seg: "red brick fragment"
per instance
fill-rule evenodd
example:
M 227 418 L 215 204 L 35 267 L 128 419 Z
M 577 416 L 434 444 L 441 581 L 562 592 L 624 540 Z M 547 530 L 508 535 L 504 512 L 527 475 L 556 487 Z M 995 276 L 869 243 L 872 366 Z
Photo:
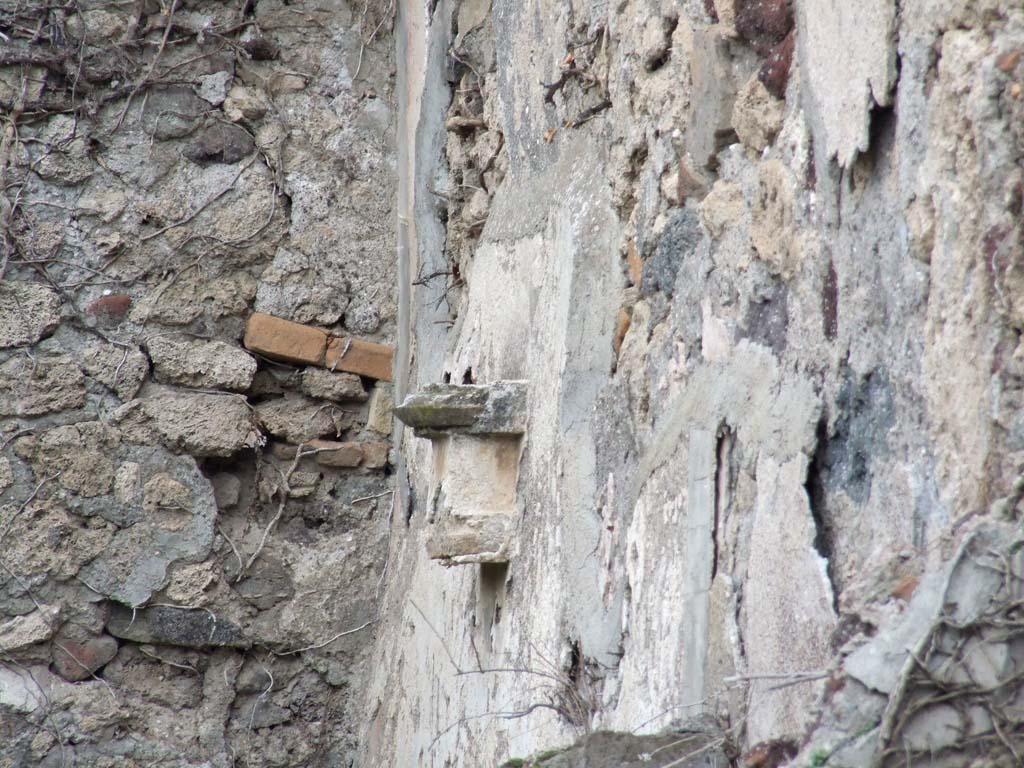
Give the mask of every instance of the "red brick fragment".
M 86 314 L 95 317 L 98 324 L 103 327 L 114 327 L 120 324 L 127 314 L 131 306 L 132 300 L 129 295 L 120 293 L 103 295 L 89 304 L 85 308 Z
M 643 263 L 634 240 L 630 239 L 627 245 L 627 261 L 630 279 L 632 285 L 640 285 Z
M 392 381 L 393 358 L 394 352 L 392 347 L 348 337 L 346 338 L 331 338 L 328 344 L 324 365 L 330 370 L 349 372 L 379 380 Z
M 910 575 L 906 575 L 897 581 L 894 585 L 890 593 L 892 597 L 905 601 L 909 601 L 919 584 L 919 580 L 916 576 Z
M 254 313 L 248 319 L 243 343 L 247 349 L 273 359 L 305 365 L 322 365 L 327 344 L 327 334 L 323 330 L 260 313 Z
M 995 66 L 1001 71 L 1009 75 L 1016 68 L 1024 53 L 1021 49 L 1016 49 L 1005 52 L 996 58 Z
M 118 649 L 118 643 L 113 637 L 103 635 L 83 641 L 64 639 L 54 643 L 52 652 L 54 669 L 63 679 L 74 682 L 88 679 L 97 671 L 114 658 Z
M 613 338 L 613 352 L 617 359 L 623 342 L 631 324 L 631 308 L 621 307 L 618 312 L 615 332 Z

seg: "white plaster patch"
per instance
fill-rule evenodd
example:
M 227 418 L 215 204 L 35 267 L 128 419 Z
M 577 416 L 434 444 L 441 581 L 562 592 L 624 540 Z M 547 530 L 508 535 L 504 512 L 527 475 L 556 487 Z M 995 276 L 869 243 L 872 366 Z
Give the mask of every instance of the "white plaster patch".
M 868 149 L 870 113 L 873 104 L 890 105 L 896 81 L 896 4 L 885 0 L 867 0 L 855 3 L 836 2 L 832 0 L 809 0 L 798 4 L 798 40 L 802 81 L 807 85 L 816 104 L 816 116 L 823 128 L 825 157 L 836 157 L 842 166 L 848 167 L 858 154 Z
M 749 566 L 744 589 L 742 620 L 749 675 L 754 676 L 818 672 L 828 667 L 831 654 L 829 639 L 835 625 L 832 588 L 825 573 L 824 562 L 814 547 L 816 529 L 804 487 L 808 461 L 803 454 L 782 463 L 762 452 L 757 464 L 757 499 L 751 533 Z M 820 680 L 779 688 L 777 679 L 754 679 L 749 687 L 747 739 L 752 745 L 769 739 L 802 734 L 810 723 L 821 684 Z

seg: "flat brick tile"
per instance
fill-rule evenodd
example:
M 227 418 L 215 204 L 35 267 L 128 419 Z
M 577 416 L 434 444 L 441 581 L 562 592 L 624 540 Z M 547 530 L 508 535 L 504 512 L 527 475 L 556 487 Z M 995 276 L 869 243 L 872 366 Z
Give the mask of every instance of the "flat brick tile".
M 260 313 L 253 313 L 248 320 L 243 344 L 248 349 L 273 359 L 305 365 L 323 365 L 328 336 L 323 330 Z
M 352 338 L 330 338 L 327 348 L 325 365 L 328 369 L 353 373 L 379 380 L 391 381 L 394 351 L 392 347 Z

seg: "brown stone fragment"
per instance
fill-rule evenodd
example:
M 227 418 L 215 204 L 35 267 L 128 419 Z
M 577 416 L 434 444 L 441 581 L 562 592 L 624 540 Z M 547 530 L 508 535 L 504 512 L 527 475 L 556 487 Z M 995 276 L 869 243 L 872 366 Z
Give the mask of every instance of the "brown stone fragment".
M 622 344 L 631 324 L 631 311 L 625 307 L 621 307 L 618 313 L 615 333 L 613 339 L 613 350 L 616 357 L 617 357 L 621 348 Z
M 999 70 L 1007 74 L 1011 73 L 1014 70 L 1024 54 L 1024 50 L 1016 49 L 1004 53 L 997 57 L 995 65 Z
M 384 435 L 390 435 L 393 428 L 393 399 L 391 386 L 387 384 L 376 383 L 370 396 L 366 425 L 368 429 Z
M 451 132 L 466 133 L 479 129 L 486 128 L 487 124 L 483 119 L 457 115 L 449 118 L 446 122 L 446 129 Z
M 346 338 L 331 338 L 327 346 L 325 365 L 329 370 L 353 373 L 384 381 L 392 381 L 393 347 L 365 341 L 350 337 Z
M 626 255 L 629 272 L 630 280 L 633 285 L 640 285 L 643 263 L 633 239 L 630 239 L 627 246 L 627 255 Z
M 296 454 L 297 446 L 293 444 L 277 441 L 268 441 L 267 451 L 274 457 L 279 460 L 293 460 Z
M 762 65 L 758 73 L 758 78 L 765 87 L 767 91 L 777 98 L 784 99 L 793 57 L 795 42 L 795 36 L 792 31 L 785 39 L 771 50 Z
M 707 193 L 707 182 L 703 177 L 692 169 L 685 163 L 681 162 L 678 168 L 677 191 L 677 195 L 680 200 L 680 206 L 687 199 L 692 197 L 702 199 Z
M 906 575 L 897 581 L 892 588 L 890 593 L 892 597 L 908 602 L 914 593 L 919 583 L 919 579 L 913 575 Z
M 353 442 L 341 442 L 322 440 L 317 439 L 310 442 L 308 446 L 304 446 L 304 450 L 317 450 L 315 457 L 316 462 L 323 466 L 342 468 L 351 468 L 358 467 L 362 462 L 364 457 L 361 444 Z
M 104 327 L 114 327 L 121 323 L 131 307 L 132 300 L 130 296 L 118 293 L 101 296 L 86 306 L 85 310 L 87 314 L 96 318 L 98 324 Z
M 762 742 L 752 747 L 743 758 L 743 763 L 746 768 L 776 768 L 789 762 L 799 752 L 798 745 L 794 741 L 787 739 L 777 739 L 769 741 Z
M 789 33 L 793 26 L 793 18 L 789 0 L 736 0 L 735 6 L 736 18 L 735 25 L 738 34 L 751 45 L 753 49 L 762 55 L 767 55 L 773 47 L 781 42 Z
M 63 639 L 54 643 L 52 654 L 54 670 L 64 679 L 73 682 L 85 680 L 89 678 L 98 670 L 114 658 L 118 649 L 118 642 L 107 634 L 82 641 Z
M 261 61 L 272 60 L 278 57 L 280 51 L 277 45 L 269 38 L 262 36 L 258 36 L 244 43 L 243 47 L 253 60 Z
M 390 443 L 386 442 L 368 442 L 358 444 L 361 446 L 364 458 L 363 466 L 372 469 L 380 469 L 386 466 L 390 449 Z
M 248 319 L 243 343 L 247 349 L 273 359 L 305 365 L 322 365 L 327 344 L 327 334 L 322 330 L 261 313 L 254 313 Z

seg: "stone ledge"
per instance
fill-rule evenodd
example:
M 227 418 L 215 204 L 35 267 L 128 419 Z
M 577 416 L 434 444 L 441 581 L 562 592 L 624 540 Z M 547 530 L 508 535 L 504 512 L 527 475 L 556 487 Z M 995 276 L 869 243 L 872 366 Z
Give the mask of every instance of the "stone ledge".
M 525 433 L 527 381 L 500 381 L 485 385 L 430 384 L 419 392 L 409 395 L 401 405 L 394 408 L 394 415 L 413 429 L 418 437 L 435 438 L 454 433 L 478 435 L 520 435 Z

